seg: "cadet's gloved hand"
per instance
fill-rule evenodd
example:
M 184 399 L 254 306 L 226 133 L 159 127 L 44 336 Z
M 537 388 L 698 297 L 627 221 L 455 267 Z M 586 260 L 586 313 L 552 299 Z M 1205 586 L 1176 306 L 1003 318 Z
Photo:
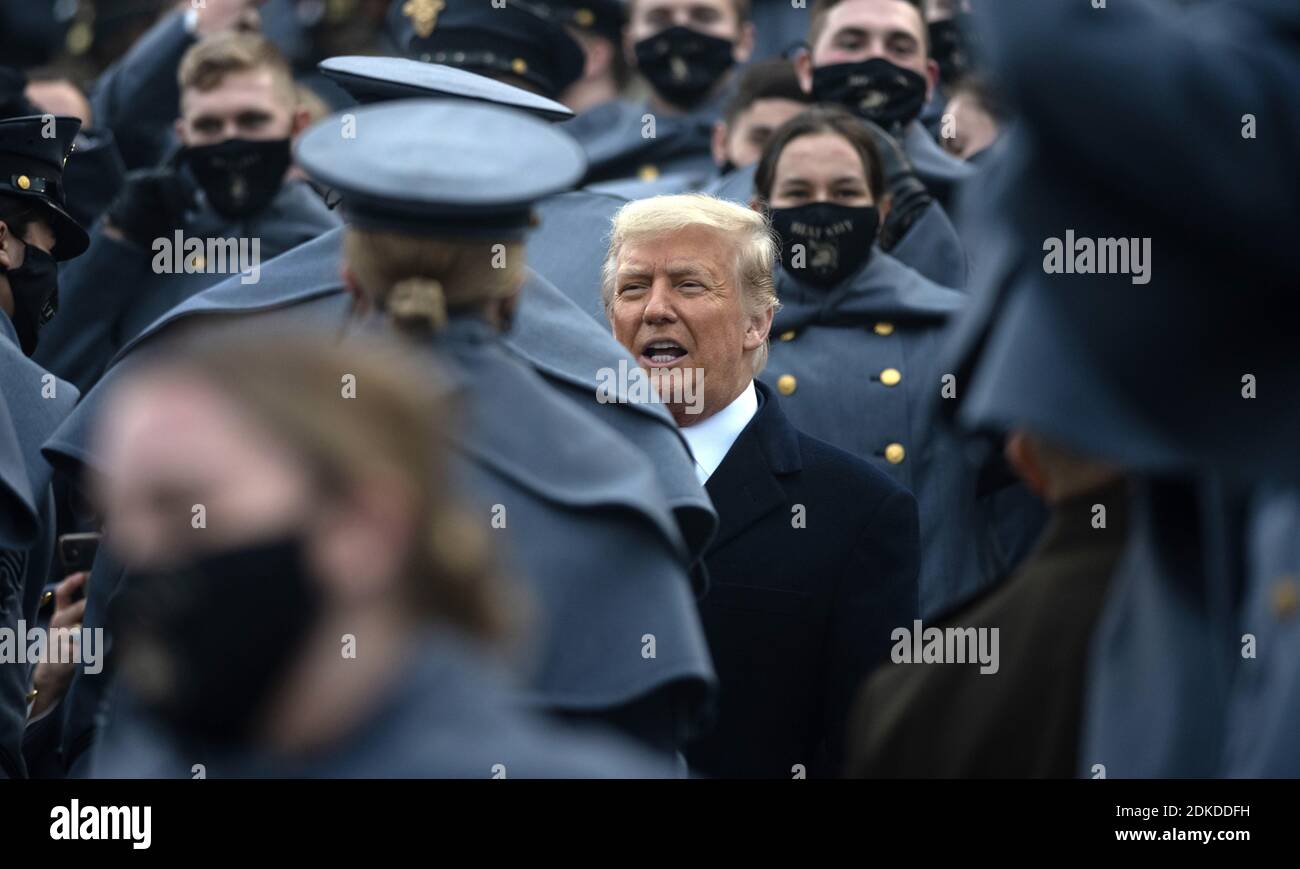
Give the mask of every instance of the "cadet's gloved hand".
M 151 249 L 154 239 L 162 237 L 170 238 L 181 226 L 185 211 L 193 202 L 194 190 L 175 170 L 168 168 L 155 168 L 129 172 L 118 195 L 105 214 L 105 229 L 110 236 L 115 232 L 129 242 Z
M 934 200 L 919 177 L 898 140 L 876 124 L 863 120 L 874 139 L 881 157 L 886 186 L 892 198 L 892 206 L 881 230 L 878 244 L 887 252 L 897 245 L 913 224 Z

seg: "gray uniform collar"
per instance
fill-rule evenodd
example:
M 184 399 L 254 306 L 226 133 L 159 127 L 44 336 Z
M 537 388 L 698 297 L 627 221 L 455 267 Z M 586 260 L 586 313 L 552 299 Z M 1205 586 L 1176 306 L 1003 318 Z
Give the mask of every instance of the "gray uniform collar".
M 857 322 L 885 318 L 901 322 L 918 321 L 941 323 L 963 308 L 966 300 L 962 293 L 939 286 L 877 248 L 867 265 L 841 284 L 826 290 L 798 281 L 782 268 L 777 272 L 777 290 L 783 306 L 775 318 L 772 329 L 774 333 L 803 328 L 810 325 L 852 325 Z

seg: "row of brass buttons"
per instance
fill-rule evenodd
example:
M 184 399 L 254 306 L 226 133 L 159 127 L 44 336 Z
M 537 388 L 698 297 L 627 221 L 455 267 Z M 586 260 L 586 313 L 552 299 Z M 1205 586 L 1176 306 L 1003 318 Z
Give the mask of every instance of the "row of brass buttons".
M 896 442 L 886 445 L 883 456 L 891 464 L 897 465 L 904 461 L 907 452 L 902 444 Z M 780 394 L 786 396 L 792 395 L 797 390 L 797 380 L 792 374 L 780 375 L 777 381 L 777 389 Z M 886 368 L 880 374 L 879 378 L 881 383 L 891 388 L 901 382 L 901 372 L 894 368 Z M 894 331 L 894 324 L 882 320 L 874 325 L 873 330 L 878 336 L 890 336 Z M 797 330 L 787 330 L 778 337 L 783 342 L 793 341 L 797 334 Z

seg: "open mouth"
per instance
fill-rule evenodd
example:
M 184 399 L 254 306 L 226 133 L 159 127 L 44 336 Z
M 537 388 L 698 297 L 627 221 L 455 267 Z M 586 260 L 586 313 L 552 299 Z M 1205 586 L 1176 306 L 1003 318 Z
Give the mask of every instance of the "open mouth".
M 644 347 L 641 354 L 642 360 L 656 367 L 671 366 L 686 355 L 687 351 L 678 343 L 668 340 L 661 340 L 648 343 Z

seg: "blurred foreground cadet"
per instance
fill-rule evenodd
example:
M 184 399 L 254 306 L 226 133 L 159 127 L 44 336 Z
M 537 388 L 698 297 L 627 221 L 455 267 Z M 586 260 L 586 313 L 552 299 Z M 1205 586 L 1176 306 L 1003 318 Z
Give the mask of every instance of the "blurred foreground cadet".
M 451 362 L 455 384 L 469 396 L 466 431 L 458 444 L 473 495 L 506 557 L 539 601 L 538 651 L 531 660 L 530 699 L 537 707 L 609 719 L 670 754 L 698 722 L 713 677 L 687 578 L 713 530 L 716 517 L 692 471 L 686 446 L 662 405 L 597 399 L 598 371 L 636 365 L 611 336 L 526 266 L 522 245 L 535 198 L 564 187 L 581 173 L 581 152 L 563 134 L 518 112 L 464 102 L 402 101 L 350 111 L 358 135 L 345 139 L 340 115 L 321 123 L 303 143 L 299 158 L 343 200 L 347 216 L 361 221 L 346 238 L 352 295 L 340 275 L 346 234 L 332 233 L 265 266 L 263 287 L 248 288 L 233 280 L 200 294 L 155 324 L 108 373 L 105 386 L 135 361 L 136 351 L 159 336 L 239 317 L 268 336 L 310 321 L 338 334 L 354 322 L 354 299 L 396 300 L 395 318 L 426 323 L 421 342 Z M 72 474 L 103 465 L 86 438 L 101 403 L 97 388 L 47 446 L 50 455 Z M 79 674 L 73 685 L 63 742 L 65 763 L 76 763 L 93 736 L 94 713 L 106 679 Z M 538 98 L 506 85 L 471 76 L 479 85 L 474 102 Z M 91 613 L 118 582 L 113 577 L 92 590 Z M 430 291 L 442 291 L 444 316 Z M 406 60 L 423 71 L 446 69 Z M 96 570 L 115 574 L 107 558 Z M 702 589 L 702 566 L 693 573 Z
M 41 594 L 54 552 L 55 516 L 50 467 L 40 455 L 40 446 L 70 412 L 78 392 L 34 363 L 29 357 L 38 345 L 42 330 L 58 309 L 58 262 L 76 256 L 87 247 L 87 234 L 65 210 L 63 167 L 81 123 L 74 118 L 37 116 L 0 120 L 0 474 L 0 626 L 26 648 L 27 636 L 14 634 L 23 623 L 34 627 Z M 16 660 L 12 640 L 0 663 L 0 778 L 24 776 L 21 741 L 33 696 L 32 669 L 26 660 Z
M 929 617 L 965 599 L 1004 573 L 1036 539 L 1041 519 L 1038 502 L 1010 477 L 990 472 L 1003 466 L 999 455 L 972 460 L 966 441 L 930 424 L 931 403 L 945 386 L 937 360 L 943 327 L 967 302 L 963 294 L 938 286 L 880 249 L 876 239 L 894 202 L 886 195 L 880 158 L 872 136 L 859 121 L 838 107 L 814 106 L 776 131 L 757 169 L 755 207 L 767 211 L 780 241 L 781 261 L 775 280 L 783 306 L 774 319 L 771 359 L 762 377 L 783 396 L 783 404 L 793 423 L 810 434 L 875 464 L 915 494 L 920 510 L 922 565 L 920 583 L 921 613 Z
M 884 659 L 893 630 L 917 616 L 918 533 L 916 500 L 901 485 L 865 461 L 799 432 L 785 417 L 774 389 L 754 379 L 766 361 L 773 314 L 778 306 L 772 272 L 777 250 L 766 217 L 740 205 L 698 194 L 649 198 L 625 206 L 615 219 L 606 266 L 606 301 L 615 336 L 635 355 L 691 444 L 698 472 L 719 511 L 720 530 L 707 555 L 711 584 L 700 608 L 721 684 L 718 726 L 687 753 L 694 767 L 713 776 L 787 778 L 803 769 L 807 775 L 837 775 L 841 769 L 843 738 L 852 697 L 870 668 Z
M 176 73 L 181 89 L 181 116 L 174 122 L 182 147 L 166 166 L 133 172 L 93 233 L 88 254 L 65 275 L 64 312 L 37 359 L 85 392 L 93 386 L 117 351 L 160 316 L 193 295 L 233 274 L 254 288 L 260 280 L 261 263 L 338 225 L 337 219 L 303 181 L 286 179 L 291 162 L 291 138 L 307 126 L 307 112 L 298 108 L 290 69 L 273 45 L 261 36 L 231 33 L 205 39 L 186 52 Z
M 1006 151 L 988 163 L 989 190 L 976 213 L 983 240 L 971 315 L 960 323 L 947 366 L 962 385 L 959 422 L 1003 431 L 1021 427 L 1128 470 L 1134 479 L 1129 535 L 1094 639 L 1078 773 L 1092 778 L 1300 775 L 1300 744 L 1294 725 L 1300 710 L 1297 500 L 1300 479 L 1300 378 L 1290 317 L 1300 266 L 1297 143 L 1300 139 L 1300 6 L 1288 0 L 1198 4 L 1186 10 L 1155 2 L 1111 3 L 1108 8 L 1009 1 L 980 4 L 975 13 L 991 72 L 1023 124 L 1005 136 Z M 1083 92 L 1105 110 L 1105 122 L 1060 97 Z M 1162 70 L 1158 78 L 1132 75 L 1137 56 Z
M 650 777 L 671 774 L 671 767 L 605 736 L 576 736 L 521 709 L 488 653 L 513 627 L 511 598 L 490 557 L 492 530 L 470 516 L 456 496 L 445 449 L 451 410 L 428 363 L 354 341 L 337 347 L 313 338 L 267 342 L 229 336 L 168 355 L 114 386 L 99 443 L 110 473 L 102 486 L 111 547 L 132 573 L 130 584 L 113 603 L 112 617 L 119 671 L 118 712 L 96 761 L 95 775 L 113 777 L 236 777 Z M 205 523 L 194 523 L 191 504 L 205 509 Z

